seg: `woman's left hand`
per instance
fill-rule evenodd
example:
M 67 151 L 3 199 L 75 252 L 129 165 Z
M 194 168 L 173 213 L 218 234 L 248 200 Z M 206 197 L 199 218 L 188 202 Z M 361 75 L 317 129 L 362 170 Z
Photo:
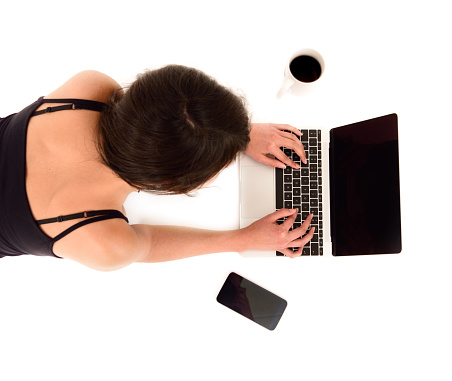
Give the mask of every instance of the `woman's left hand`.
M 284 153 L 280 148 L 283 147 L 293 150 L 300 157 L 302 162 L 306 164 L 306 155 L 302 144 L 298 137 L 302 135 L 298 129 L 292 126 L 284 124 L 252 123 L 250 131 L 250 141 L 246 151 L 247 154 L 256 160 L 272 167 L 283 168 L 287 165 L 297 169 L 299 166 L 288 157 Z

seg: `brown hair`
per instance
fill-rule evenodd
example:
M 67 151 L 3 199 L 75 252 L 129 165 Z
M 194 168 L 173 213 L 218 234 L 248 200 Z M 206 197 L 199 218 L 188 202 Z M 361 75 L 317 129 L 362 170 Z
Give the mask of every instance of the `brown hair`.
M 133 187 L 158 193 L 177 194 L 187 193 L 201 186 L 233 161 L 238 152 L 245 150 L 249 140 L 249 118 L 243 99 L 233 93 L 199 70 L 177 65 L 171 65 L 139 75 L 122 97 L 113 96 L 101 116 L 99 127 L 99 151 L 104 163 L 108 166 L 121 178 Z

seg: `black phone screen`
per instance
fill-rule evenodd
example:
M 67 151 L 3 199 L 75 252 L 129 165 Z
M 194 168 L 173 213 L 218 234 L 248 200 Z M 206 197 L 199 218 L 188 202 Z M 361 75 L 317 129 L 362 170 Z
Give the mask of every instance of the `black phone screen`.
M 274 330 L 278 323 L 287 305 L 287 301 L 280 297 L 235 273 L 231 272 L 227 278 L 217 297 L 218 302 L 247 318 L 270 330 Z

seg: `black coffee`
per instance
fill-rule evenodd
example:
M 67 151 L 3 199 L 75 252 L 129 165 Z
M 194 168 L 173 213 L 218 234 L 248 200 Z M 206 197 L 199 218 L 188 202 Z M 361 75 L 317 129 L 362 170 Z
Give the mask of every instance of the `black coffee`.
M 314 58 L 310 56 L 306 55 L 302 55 L 293 59 L 289 67 L 292 74 L 298 81 L 309 83 L 318 80 L 321 75 L 322 70 L 319 62 Z

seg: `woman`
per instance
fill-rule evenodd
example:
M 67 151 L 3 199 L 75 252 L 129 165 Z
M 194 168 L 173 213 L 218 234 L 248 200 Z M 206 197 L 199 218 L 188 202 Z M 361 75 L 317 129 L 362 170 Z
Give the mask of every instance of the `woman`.
M 298 129 L 285 125 L 252 124 L 250 128 L 246 110 L 241 99 L 198 70 L 175 65 L 171 65 L 139 76 L 125 94 L 115 80 L 97 71 L 85 71 L 76 75 L 46 97 L 42 97 L 20 112 L 0 120 L 0 257 L 26 254 L 45 255 L 71 259 L 96 270 L 109 271 L 124 267 L 134 262 L 158 262 L 217 252 L 239 252 L 247 250 L 278 250 L 291 257 L 297 256 L 288 247 L 302 247 L 313 236 L 313 229 L 305 236 L 311 217 L 299 228 L 289 231 L 296 217 L 296 210 L 280 210 L 243 229 L 232 231 L 211 231 L 181 227 L 138 225 L 129 225 L 122 205 L 131 192 L 143 190 L 173 194 L 187 193 L 206 185 L 243 150 L 259 161 L 274 166 L 296 165 L 279 150 L 282 145 L 293 149 L 305 160 L 302 144 L 285 129 L 299 134 Z M 288 218 L 281 226 L 275 222 L 281 218 Z

